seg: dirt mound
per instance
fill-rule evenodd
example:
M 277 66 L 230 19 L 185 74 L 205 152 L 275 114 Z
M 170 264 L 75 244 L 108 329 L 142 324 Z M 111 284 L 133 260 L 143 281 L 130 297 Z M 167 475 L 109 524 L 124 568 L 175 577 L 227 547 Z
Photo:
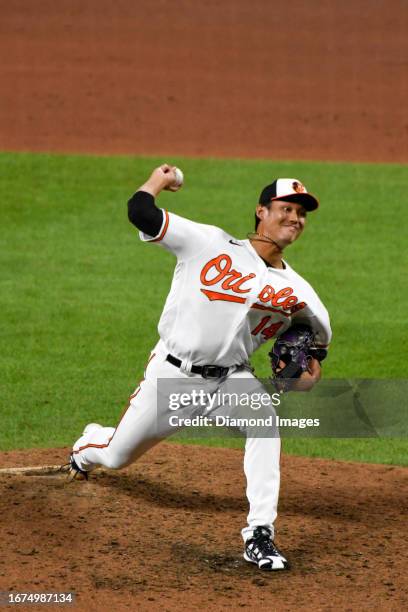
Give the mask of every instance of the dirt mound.
M 247 513 L 241 451 L 162 443 L 122 472 L 96 471 L 87 482 L 67 483 L 62 475 L 42 476 L 0 475 L 1 525 L 0 591 L 74 591 L 81 610 L 121 609 L 190 610 L 202 605 L 212 610 L 245 608 L 290 610 L 299 609 L 367 609 L 375 606 L 381 609 L 400 610 L 407 608 L 406 566 L 407 560 L 406 511 L 408 471 L 403 468 L 283 456 L 280 512 L 277 524 L 277 541 L 291 561 L 292 571 L 273 574 L 263 573 L 243 560 L 240 533 Z M 0 467 L 59 463 L 66 460 L 67 449 L 8 452 L 0 455 Z

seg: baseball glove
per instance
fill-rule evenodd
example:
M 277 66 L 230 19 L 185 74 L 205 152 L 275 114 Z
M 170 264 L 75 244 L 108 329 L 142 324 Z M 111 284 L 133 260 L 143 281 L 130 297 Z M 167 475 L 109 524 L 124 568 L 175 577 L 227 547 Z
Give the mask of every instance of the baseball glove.
M 314 333 L 308 325 L 302 324 L 296 324 L 287 329 L 282 335 L 278 337 L 272 349 L 269 354 L 275 384 L 279 390 L 290 390 L 290 379 L 294 379 L 299 378 L 304 371 L 308 370 L 308 362 L 312 357 L 321 361 L 325 358 L 327 351 L 316 347 Z

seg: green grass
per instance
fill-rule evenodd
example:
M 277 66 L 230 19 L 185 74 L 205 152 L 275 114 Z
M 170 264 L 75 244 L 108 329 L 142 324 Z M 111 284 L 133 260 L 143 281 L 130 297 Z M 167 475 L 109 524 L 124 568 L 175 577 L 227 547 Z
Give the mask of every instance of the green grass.
M 315 440 L 307 439 L 291 440 L 282 438 L 282 452 L 293 455 L 314 457 L 315 458 L 322 457 L 335 460 L 355 461 L 373 463 L 408 466 L 407 447 L 407 441 L 402 439 L 337 439 L 333 438 L 329 439 L 320 438 Z M 196 438 L 178 435 L 169 438 L 170 442 L 179 443 L 196 444 L 213 447 L 226 447 L 242 450 L 245 444 L 242 438 Z
M 1 368 L 1 416 L 0 449 L 70 445 L 86 422 L 98 420 L 112 425 L 141 377 L 147 355 L 157 339 L 157 322 L 171 282 L 174 258 L 156 246 L 140 244 L 136 230 L 127 222 L 126 200 L 163 159 L 145 158 L 12 154 L 0 154 L 2 177 L 1 287 L 0 302 L 2 327 Z M 185 170 L 186 185 L 178 194 L 162 193 L 159 204 L 191 219 L 218 225 L 240 238 L 253 228 L 253 210 L 261 188 L 276 176 L 298 176 L 322 200 L 319 212 L 310 215 L 304 235 L 285 255 L 292 266 L 312 283 L 330 311 L 335 341 L 323 371 L 326 378 L 408 378 L 406 347 L 408 338 L 405 313 L 407 253 L 404 242 L 404 227 L 408 214 L 408 176 L 405 166 L 293 162 L 197 160 L 175 158 L 171 160 Z M 406 441 L 390 440 L 325 440 L 284 440 L 287 452 L 406 464 Z M 253 358 L 258 375 L 268 376 L 265 346 Z

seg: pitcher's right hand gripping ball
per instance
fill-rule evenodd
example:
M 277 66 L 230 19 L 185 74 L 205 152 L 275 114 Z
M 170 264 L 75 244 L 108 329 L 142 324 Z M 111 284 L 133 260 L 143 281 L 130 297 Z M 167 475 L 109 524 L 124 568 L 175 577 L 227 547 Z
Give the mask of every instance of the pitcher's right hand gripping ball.
M 287 329 L 281 336 L 279 336 L 269 354 L 275 385 L 279 391 L 289 391 L 291 387 L 289 379 L 296 379 L 309 369 L 309 361 L 313 358 L 321 361 L 325 358 L 327 351 L 316 347 L 314 334 L 312 330 L 308 325 L 300 324 L 296 324 Z
M 169 174 L 174 180 L 164 188 L 167 190 L 172 191 L 177 191 L 183 186 L 184 180 L 184 174 L 178 167 L 166 165 L 162 166 L 164 174 Z

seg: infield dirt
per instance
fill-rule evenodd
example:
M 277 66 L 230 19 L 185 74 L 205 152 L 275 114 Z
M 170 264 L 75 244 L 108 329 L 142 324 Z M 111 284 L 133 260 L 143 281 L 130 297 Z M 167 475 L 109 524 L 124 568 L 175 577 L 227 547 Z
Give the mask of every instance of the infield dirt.
M 0 38 L 2 96 L 0 100 L 0 149 L 7 150 L 119 153 L 299 159 L 408 162 L 408 121 L 405 103 L 408 97 L 408 6 L 405 0 L 369 0 L 309 2 L 294 0 L 206 0 L 198 3 L 191 0 L 115 0 L 35 0 L 8 0 L 1 13 Z
M 293 563 L 290 572 L 271 573 L 261 572 L 243 560 L 240 533 L 247 511 L 242 463 L 243 451 L 161 443 L 132 466 L 120 472 L 101 470 L 93 474 L 88 482 L 67 483 L 63 475 L 46 477 L 0 475 L 0 496 L 2 554 L 0 560 L 0 590 L 27 591 L 75 591 L 80 610 L 124 609 L 139 610 L 193 610 L 202 607 L 211 610 L 246 608 L 250 610 L 365 610 L 377 607 L 382 610 L 404 610 L 408 604 L 406 577 L 407 561 L 406 513 L 408 474 L 405 468 L 283 456 L 280 513 L 277 525 L 277 541 Z M 1 466 L 53 464 L 66 461 L 68 449 L 18 451 L 0 454 Z

